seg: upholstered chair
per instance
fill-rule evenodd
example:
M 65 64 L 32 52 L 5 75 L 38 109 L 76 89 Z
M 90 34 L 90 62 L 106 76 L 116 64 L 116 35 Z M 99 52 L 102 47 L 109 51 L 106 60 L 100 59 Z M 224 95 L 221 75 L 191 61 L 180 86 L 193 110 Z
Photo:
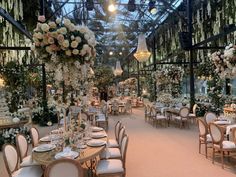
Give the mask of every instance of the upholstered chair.
M 19 158 L 18 153 L 16 149 L 13 145 L 7 144 L 6 143 L 3 147 L 3 157 L 5 165 L 6 168 L 9 176 L 12 177 L 41 177 L 43 173 L 42 168 L 39 166 L 30 166 L 26 167 L 18 168 L 18 162 Z

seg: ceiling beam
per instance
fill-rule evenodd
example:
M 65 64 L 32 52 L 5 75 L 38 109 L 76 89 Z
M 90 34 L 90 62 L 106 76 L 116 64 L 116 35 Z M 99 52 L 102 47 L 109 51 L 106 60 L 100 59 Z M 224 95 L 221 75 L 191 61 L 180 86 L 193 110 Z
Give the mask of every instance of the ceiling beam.
M 0 8 L 0 14 L 1 16 L 15 27 L 22 33 L 32 41 L 33 39 L 32 40 L 32 35 L 26 30 L 20 25 L 22 24 L 20 24 L 16 21 L 15 20 L 8 12 L 1 7 Z
M 30 47 L 26 47 L 14 46 L 0 46 L 0 50 L 31 50 L 31 48 Z

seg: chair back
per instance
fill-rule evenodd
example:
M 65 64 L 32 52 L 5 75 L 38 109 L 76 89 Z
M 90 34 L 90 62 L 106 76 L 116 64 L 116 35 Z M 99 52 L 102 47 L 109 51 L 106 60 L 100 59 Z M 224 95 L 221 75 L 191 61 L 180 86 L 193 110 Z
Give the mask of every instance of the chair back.
M 151 112 L 150 112 L 152 117 L 155 117 L 157 112 L 156 111 L 156 110 L 154 106 L 151 107 Z
M 77 117 L 79 112 L 81 111 L 81 108 L 78 106 L 70 106 L 69 110 L 72 117 L 75 118 Z
M 16 149 L 13 145 L 9 144 L 5 144 L 3 147 L 3 157 L 5 165 L 6 168 L 9 176 L 13 176 L 11 174 L 18 169 L 18 154 Z
M 118 142 L 119 146 L 121 146 L 122 140 L 125 134 L 125 127 L 123 126 L 120 131 L 119 134 L 118 138 Z
M 194 112 L 192 113 L 196 115 L 196 110 L 198 106 L 197 104 L 194 104 L 193 109 L 192 111 Z
M 127 150 L 129 138 L 128 139 L 128 135 L 124 135 L 123 140 L 122 138 L 121 149 L 121 155 L 123 164 L 123 168 L 125 169 L 126 157 Z
M 219 127 L 219 125 L 213 123 L 209 123 L 209 128 L 210 134 L 212 138 L 213 144 L 220 144 L 221 146 L 223 139 L 224 141 L 224 134 L 223 130 Z
M 150 114 L 151 109 L 150 105 L 147 105 L 147 114 Z
M 179 115 L 183 118 L 187 118 L 189 114 L 189 108 L 187 107 L 182 107 L 179 112 Z
M 62 158 L 62 159 L 57 160 L 49 164 L 46 169 L 44 175 L 44 177 L 84 177 L 83 169 L 82 168 L 79 162 L 75 160 L 71 159 Z
M 204 117 L 207 124 L 211 123 L 212 122 L 216 119 L 217 119 L 217 117 L 215 113 L 211 112 L 206 112 L 208 113 L 205 113 Z
M 207 126 L 207 125 L 204 120 L 200 119 L 199 117 L 197 120 L 197 121 L 199 132 L 199 136 L 204 137 L 206 136 L 208 131 Z
M 39 141 L 39 133 L 37 129 L 38 128 L 32 127 L 30 129 L 30 133 L 32 141 L 32 147 L 36 147 L 38 145 Z
M 121 123 L 122 122 L 118 121 L 115 126 L 115 137 L 118 142 L 119 133 L 121 128 Z
M 236 127 L 232 128 L 232 138 L 235 144 L 236 144 Z
M 24 158 L 27 156 L 28 148 L 28 144 L 27 140 L 24 135 L 21 134 L 17 134 L 16 139 L 16 146 L 19 153 L 20 161 L 21 163 L 23 159 Z

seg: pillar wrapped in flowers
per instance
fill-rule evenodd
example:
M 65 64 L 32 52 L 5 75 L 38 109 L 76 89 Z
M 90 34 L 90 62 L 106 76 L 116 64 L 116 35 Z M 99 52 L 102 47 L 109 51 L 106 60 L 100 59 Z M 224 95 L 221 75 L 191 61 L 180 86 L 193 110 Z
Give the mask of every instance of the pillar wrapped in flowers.
M 96 56 L 96 52 L 95 48 L 96 42 L 94 33 L 85 25 L 76 25 L 72 23 L 69 19 L 63 19 L 65 20 L 57 19 L 54 23 L 54 21 L 49 22 L 45 22 L 45 19 L 40 17 L 35 30 L 33 36 L 34 45 L 32 46 L 32 50 L 36 51 L 39 58 L 41 62 L 46 64 L 46 69 L 50 72 L 54 72 L 54 78 L 56 85 L 59 85 L 63 80 L 66 86 L 70 86 L 76 90 L 81 90 L 87 91 L 92 85 L 92 78 L 94 73 L 91 67 L 93 66 L 93 60 Z

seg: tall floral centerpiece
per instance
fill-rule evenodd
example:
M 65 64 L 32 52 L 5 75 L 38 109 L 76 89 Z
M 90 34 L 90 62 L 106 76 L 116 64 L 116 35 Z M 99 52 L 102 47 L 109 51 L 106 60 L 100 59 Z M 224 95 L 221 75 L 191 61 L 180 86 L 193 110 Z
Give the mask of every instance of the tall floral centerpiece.
M 223 53 L 219 51 L 217 52 L 215 52 L 209 56 L 210 58 L 213 62 L 216 68 L 215 70 L 219 75 L 222 78 L 232 78 L 236 77 L 236 45 L 230 44 L 230 45 L 225 47 L 225 49 Z
M 92 78 L 94 73 L 92 69 L 93 61 L 96 55 L 95 45 L 96 45 L 95 35 L 87 26 L 83 25 L 75 25 L 68 19 L 60 20 L 62 19 L 56 19 L 56 21 L 46 22 L 44 18 L 39 18 L 40 22 L 37 23 L 37 27 L 34 31 L 33 37 L 34 45 L 32 46 L 32 50 L 36 50 L 39 58 L 41 62 L 46 64 L 46 69 L 50 72 L 54 72 L 54 78 L 55 82 L 58 87 L 63 80 L 66 86 L 71 86 L 75 90 L 82 90 L 86 92 L 92 85 Z
M 181 92 L 181 88 L 180 85 L 183 78 L 183 75 L 184 71 L 181 67 L 168 65 L 152 73 L 152 76 L 155 81 L 156 81 L 156 85 L 158 89 L 158 92 L 162 92 L 169 93 L 174 97 L 178 97 L 179 96 Z

